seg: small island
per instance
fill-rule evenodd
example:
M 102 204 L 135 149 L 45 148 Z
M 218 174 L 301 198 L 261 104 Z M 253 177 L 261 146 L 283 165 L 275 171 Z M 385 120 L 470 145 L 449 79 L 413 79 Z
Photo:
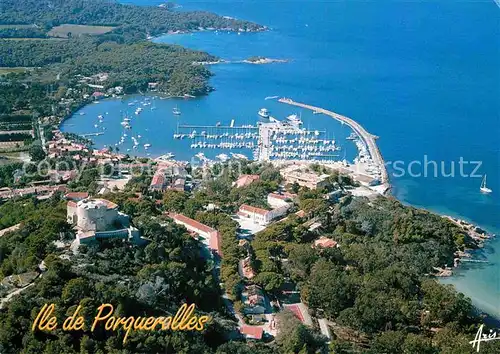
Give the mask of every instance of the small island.
M 268 58 L 261 56 L 252 56 L 245 60 L 243 60 L 243 63 L 254 64 L 263 64 L 282 63 L 286 63 L 290 61 L 287 59 L 278 59 Z

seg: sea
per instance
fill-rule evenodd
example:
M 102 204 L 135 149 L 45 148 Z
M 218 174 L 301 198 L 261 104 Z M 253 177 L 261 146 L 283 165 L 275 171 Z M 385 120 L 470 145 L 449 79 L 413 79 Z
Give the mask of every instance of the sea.
M 121 151 L 132 148 L 131 136 L 141 135 L 139 148 L 130 154 L 157 156 L 168 152 L 185 161 L 200 151 L 212 158 L 221 152 L 191 149 L 189 140 L 176 140 L 172 138 L 179 125 L 227 125 L 234 119 L 235 125 L 254 124 L 258 121 L 257 110 L 266 107 L 278 120 L 294 113 L 300 115 L 307 129 L 323 130 L 342 147 L 339 158 L 353 159 L 356 154 L 355 146 L 345 138 L 350 134 L 349 129 L 328 117 L 299 110 L 265 97 L 281 96 L 328 109 L 353 118 L 378 137 L 379 147 L 388 165 L 393 195 L 404 203 L 470 221 L 494 234 L 500 233 L 500 7 L 492 0 L 462 1 L 450 0 L 426 0 L 416 1 L 376 0 L 329 1 L 263 0 L 243 1 L 213 0 L 199 1 L 179 0 L 177 11 L 204 10 L 269 26 L 270 31 L 255 33 L 203 32 L 160 36 L 154 42 L 174 44 L 209 52 L 229 62 L 209 66 L 214 75 L 209 82 L 216 90 L 205 97 L 194 99 L 161 99 L 157 97 L 132 96 L 89 105 L 63 123 L 62 130 L 82 134 L 103 131 L 103 135 L 92 137 L 96 147 L 114 146 L 125 133 L 119 121 L 149 99 L 152 104 L 144 107 L 143 113 L 132 119 L 132 129 L 120 147 Z M 472 255 L 488 263 L 465 263 L 443 282 L 452 284 L 468 296 L 479 309 L 500 318 L 500 239 L 495 237 Z M 285 60 L 289 62 L 258 65 L 240 63 L 253 55 Z M 484 174 L 493 193 L 483 195 L 479 190 Z M 130 3 L 156 6 L 164 2 L 155 0 L 126 0 Z M 174 106 L 181 110 L 181 116 L 171 114 Z M 105 115 L 102 124 L 96 119 L 99 114 Z M 142 144 L 152 144 L 147 151 Z

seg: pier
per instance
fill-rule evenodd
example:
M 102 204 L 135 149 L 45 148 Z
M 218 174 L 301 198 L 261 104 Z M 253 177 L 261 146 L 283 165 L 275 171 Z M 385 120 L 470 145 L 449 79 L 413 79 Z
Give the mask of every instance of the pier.
M 329 116 L 344 124 L 348 125 L 350 128 L 358 134 L 367 146 L 371 158 L 375 164 L 380 169 L 381 175 L 381 183 L 385 185 L 388 183 L 388 175 L 383 158 L 376 143 L 377 136 L 373 135 L 368 132 L 357 122 L 350 118 L 325 109 L 297 102 L 287 98 L 279 98 L 279 102 L 303 108 L 308 109 L 316 113 L 321 113 Z
M 104 132 L 99 132 L 95 133 L 92 133 L 80 134 L 81 137 L 85 137 L 100 136 L 104 134 Z

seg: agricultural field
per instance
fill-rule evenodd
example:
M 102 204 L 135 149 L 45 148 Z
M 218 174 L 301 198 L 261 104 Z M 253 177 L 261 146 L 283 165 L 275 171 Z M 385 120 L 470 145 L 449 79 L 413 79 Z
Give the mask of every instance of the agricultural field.
M 73 37 L 82 35 L 86 34 L 91 35 L 98 35 L 110 32 L 114 29 L 114 27 L 106 26 L 96 26 L 80 25 L 65 24 L 52 28 L 47 34 L 52 37 L 63 38 Z

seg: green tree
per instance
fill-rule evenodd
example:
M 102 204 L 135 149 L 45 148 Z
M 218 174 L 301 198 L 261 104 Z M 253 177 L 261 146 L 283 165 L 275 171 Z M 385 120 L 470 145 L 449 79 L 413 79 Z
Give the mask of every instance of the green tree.
M 43 149 L 40 145 L 32 145 L 29 151 L 30 157 L 32 161 L 37 162 L 42 161 L 45 157 L 46 155 Z

